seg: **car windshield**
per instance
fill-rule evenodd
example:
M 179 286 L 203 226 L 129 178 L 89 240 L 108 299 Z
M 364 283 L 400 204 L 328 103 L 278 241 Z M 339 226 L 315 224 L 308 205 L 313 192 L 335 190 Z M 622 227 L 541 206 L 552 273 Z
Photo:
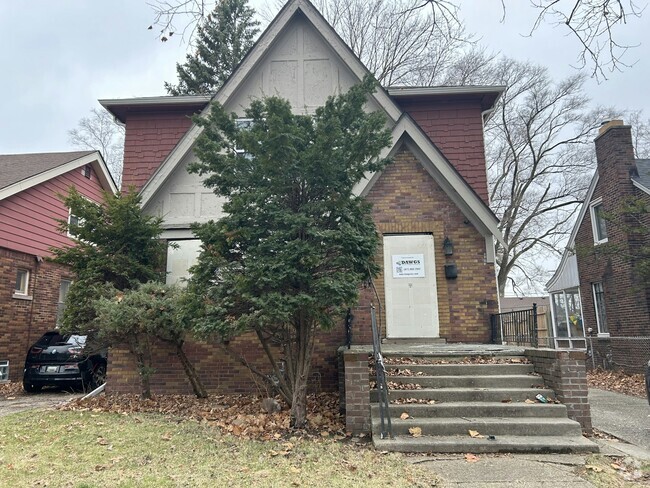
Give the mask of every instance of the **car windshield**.
M 74 345 L 82 347 L 84 346 L 86 342 L 87 336 L 83 335 L 62 335 L 57 332 L 52 332 L 44 335 L 40 338 L 36 345 L 44 348 L 56 345 Z

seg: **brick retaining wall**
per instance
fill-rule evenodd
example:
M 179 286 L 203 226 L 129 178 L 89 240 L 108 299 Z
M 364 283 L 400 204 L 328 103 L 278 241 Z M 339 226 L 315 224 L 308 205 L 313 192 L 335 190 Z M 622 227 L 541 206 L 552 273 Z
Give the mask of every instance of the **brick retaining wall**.
M 588 389 L 586 377 L 586 367 L 585 363 L 586 355 L 584 351 L 563 351 L 551 349 L 527 349 L 524 354 L 534 365 L 535 371 L 543 377 L 545 384 L 555 392 L 557 399 L 567 407 L 568 417 L 580 423 L 584 433 L 592 434 L 592 427 L 590 408 L 588 401 Z

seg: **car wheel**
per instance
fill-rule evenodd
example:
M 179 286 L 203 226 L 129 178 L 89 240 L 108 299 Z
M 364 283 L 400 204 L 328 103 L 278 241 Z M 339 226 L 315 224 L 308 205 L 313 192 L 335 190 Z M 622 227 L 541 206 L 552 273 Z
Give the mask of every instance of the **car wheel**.
M 90 381 L 88 386 L 90 391 L 92 391 L 98 387 L 104 384 L 106 379 L 106 366 L 102 364 L 98 364 L 94 369 L 91 375 Z
M 25 392 L 29 393 L 33 393 L 40 392 L 42 388 L 42 385 L 36 385 L 30 382 L 26 379 L 24 377 L 23 382 L 23 388 Z

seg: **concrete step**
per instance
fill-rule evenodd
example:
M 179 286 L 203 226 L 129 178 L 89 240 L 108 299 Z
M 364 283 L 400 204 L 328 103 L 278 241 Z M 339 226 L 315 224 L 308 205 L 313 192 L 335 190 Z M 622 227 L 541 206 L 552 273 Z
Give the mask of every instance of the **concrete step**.
M 426 404 L 390 404 L 391 417 L 399 418 L 402 413 L 406 413 L 415 419 L 425 418 L 466 417 L 516 417 L 525 418 L 529 417 L 544 418 L 567 418 L 566 406 L 561 404 L 545 404 L 539 403 L 533 404 L 519 403 L 483 402 L 453 402 L 430 405 Z M 371 413 L 373 418 L 379 418 L 379 404 L 374 402 L 371 406 Z
M 389 401 L 396 399 L 406 399 L 410 398 L 432 400 L 439 402 L 501 402 L 505 400 L 509 400 L 513 402 L 523 402 L 527 399 L 534 400 L 537 394 L 541 394 L 547 397 L 556 397 L 552 390 L 544 388 L 456 388 L 443 388 L 437 389 L 423 388 L 421 389 L 405 390 L 389 389 Z M 370 399 L 371 403 L 375 403 L 379 402 L 379 395 L 377 389 L 370 390 Z
M 442 338 L 438 337 L 439 338 L 385 338 L 381 340 L 382 344 L 391 345 L 397 345 L 395 346 L 404 345 L 406 346 L 411 345 L 424 345 L 428 344 L 432 345 L 447 344 L 446 338 Z
M 401 370 L 407 369 L 414 373 L 422 373 L 427 376 L 478 375 L 523 375 L 535 372 L 532 364 L 402 364 L 398 365 L 388 364 L 385 367 L 388 374 Z
M 476 431 L 485 436 L 491 435 L 498 436 L 581 436 L 581 429 L 578 423 L 567 418 L 538 418 L 530 417 L 526 418 L 508 417 L 475 417 L 418 418 L 403 420 L 391 416 L 393 435 L 409 436 L 409 428 L 420 427 L 422 435 L 435 436 L 469 436 L 468 430 Z M 372 419 L 373 437 L 379 436 L 380 431 L 380 420 L 378 416 Z
M 497 436 L 495 440 L 471 438 L 467 435 L 463 436 L 441 436 L 437 437 L 425 436 L 415 438 L 411 436 L 398 436 L 394 439 L 381 439 L 376 434 L 372 439 L 376 448 L 381 451 L 389 451 L 423 453 L 551 453 L 569 454 L 588 453 L 598 452 L 598 445 L 581 436 L 561 437 L 537 436 Z
M 534 388 L 543 386 L 544 382 L 542 377 L 529 375 L 487 375 L 483 376 L 388 376 L 386 381 L 402 384 L 415 384 L 427 388 L 497 388 L 505 386 L 512 388 Z

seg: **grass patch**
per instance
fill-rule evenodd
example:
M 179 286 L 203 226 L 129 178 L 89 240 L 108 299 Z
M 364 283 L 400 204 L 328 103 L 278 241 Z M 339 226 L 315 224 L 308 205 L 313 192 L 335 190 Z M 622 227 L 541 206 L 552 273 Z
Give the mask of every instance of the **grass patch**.
M 585 467 L 582 470 L 582 476 L 598 487 L 607 488 L 622 488 L 647 486 L 650 481 L 650 464 L 646 463 L 635 462 L 628 464 L 623 461 L 614 461 L 612 458 L 601 455 L 593 455 L 586 459 Z
M 158 415 L 123 415 L 107 413 L 49 411 L 31 412 L 0 417 L 0 486 L 15 487 L 39 486 L 80 488 L 101 487 L 157 487 L 230 486 L 234 487 L 311 486 L 353 487 L 374 484 L 389 486 L 436 486 L 436 476 L 426 469 L 411 465 L 399 454 L 381 454 L 369 448 L 328 440 L 305 440 L 297 437 L 266 442 L 241 439 L 230 435 L 222 435 L 220 430 L 203 423 L 176 420 Z

